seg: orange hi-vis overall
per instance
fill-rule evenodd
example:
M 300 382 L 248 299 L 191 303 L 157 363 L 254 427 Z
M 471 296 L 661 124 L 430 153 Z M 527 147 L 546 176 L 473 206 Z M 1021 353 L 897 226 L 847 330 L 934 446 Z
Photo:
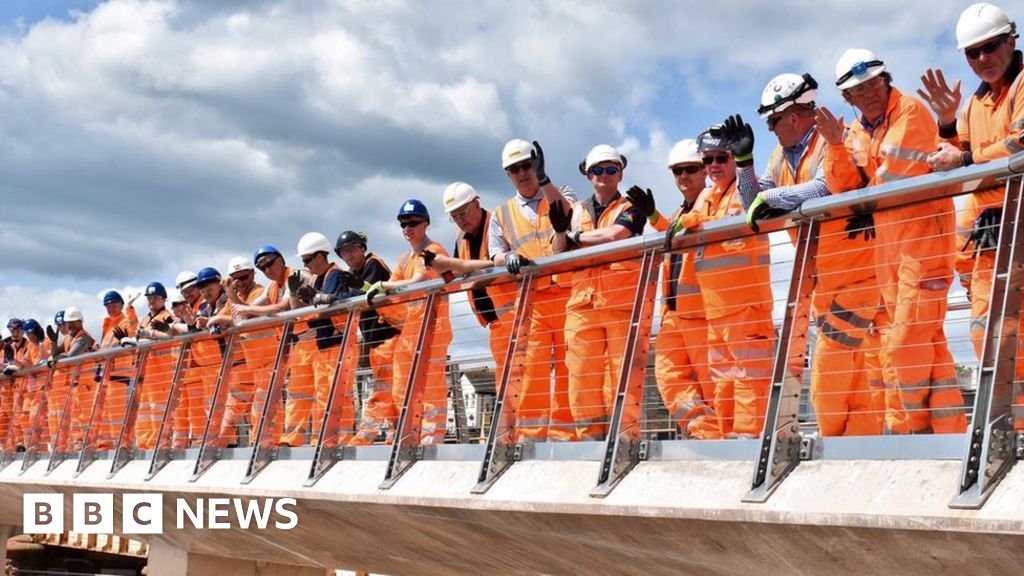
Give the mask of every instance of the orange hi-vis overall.
M 84 438 L 85 427 L 91 412 L 93 397 L 93 374 L 87 372 L 83 366 L 76 381 L 71 383 L 71 376 L 75 367 L 70 366 L 58 369 L 55 373 L 47 400 L 51 442 L 58 442 L 58 430 L 64 409 L 65 401 L 70 393 L 71 397 L 68 417 L 70 421 L 68 428 L 67 443 L 62 449 L 79 446 Z M 63 354 L 91 352 L 95 346 L 95 339 L 83 328 L 74 337 L 66 336 L 64 340 Z
M 278 342 L 274 330 L 261 330 L 253 332 L 246 332 L 239 334 L 238 341 L 240 352 L 236 350 L 233 360 L 233 365 L 220 433 L 221 442 L 225 445 L 233 445 L 238 443 L 238 428 L 252 409 L 255 371 L 265 365 L 268 356 L 261 353 Z M 252 304 L 261 298 L 264 290 L 263 285 L 255 284 L 243 300 L 248 304 Z M 222 317 L 230 317 L 232 307 L 230 301 L 218 315 Z M 255 427 L 250 427 L 250 435 L 255 434 Z M 256 417 L 249 422 L 257 422 Z
M 896 389 L 887 390 L 885 428 L 890 433 L 960 432 L 966 429 L 963 402 L 943 328 L 954 259 L 954 211 L 952 199 L 947 198 L 875 213 L 874 218 L 877 234 L 875 256 L 876 272 L 884 303 L 892 323 L 883 345 L 882 361 L 891 363 Z M 930 172 L 926 156 L 938 147 L 937 125 L 923 103 L 892 88 L 884 115 L 871 130 L 861 121 L 852 122 L 843 145 L 828 146 L 826 154 L 826 181 L 831 191 L 836 192 L 885 183 Z
M 880 416 L 884 411 L 884 403 L 873 404 L 865 363 L 864 343 L 881 299 L 875 275 L 875 242 L 866 240 L 867 234 L 849 239 L 845 229 L 846 219 L 823 222 L 819 233 L 817 252 L 813 262 L 815 281 L 812 306 L 818 336 L 812 357 L 810 397 L 822 436 L 880 434 Z M 785 159 L 781 145 L 776 147 L 769 161 L 769 173 L 778 187 L 790 186 L 811 181 L 823 168 L 827 144 L 819 134 L 814 133 L 795 171 Z M 802 375 L 804 343 L 799 345 L 800 371 L 796 373 Z
M 427 360 L 427 374 L 423 392 L 423 414 L 419 444 L 440 444 L 444 441 L 447 417 L 447 383 L 446 372 L 447 350 L 452 338 L 448 298 L 444 296 L 439 299 L 434 328 L 432 345 Z M 397 307 L 383 307 L 379 309 L 380 314 L 393 325 L 401 326 L 401 333 L 397 338 L 393 362 L 393 385 L 392 394 L 396 409 L 395 413 L 387 416 L 393 430 L 397 421 L 397 409 L 403 405 L 422 320 L 426 311 L 425 300 L 416 300 Z M 391 277 L 391 282 L 409 279 L 421 274 L 427 279 L 435 279 L 441 276 L 433 269 L 426 267 L 420 254 L 424 249 L 446 257 L 449 253 L 438 243 L 430 241 L 419 250 L 403 253 Z
M 26 378 L 22 377 L 17 379 L 5 379 L 0 382 L 0 443 L 10 437 L 16 438 L 15 444 L 21 445 L 26 431 L 30 425 L 25 419 L 24 413 L 28 392 Z M 13 359 L 16 365 L 27 367 L 33 365 L 37 362 L 31 362 L 33 357 L 38 358 L 38 346 L 32 343 L 26 335 L 20 341 L 11 343 L 14 353 Z M 0 444 L 0 450 L 5 447 Z
M 516 441 L 564 441 L 577 439 L 573 417 L 569 404 L 569 373 L 566 364 L 565 323 L 567 305 L 570 293 L 568 278 L 564 276 L 536 278 L 525 356 L 523 384 L 517 409 Z M 540 196 L 535 220 L 523 213 L 521 197 L 514 197 L 497 208 L 494 216 L 500 225 L 510 250 L 532 260 L 552 255 L 553 230 L 548 217 L 549 202 L 538 189 Z
M 613 410 L 640 267 L 637 260 L 628 260 L 584 269 L 573 272 L 571 293 L 566 307 L 565 336 L 567 347 L 566 363 L 569 371 L 569 401 L 579 440 L 601 440 L 605 438 Z M 574 208 L 573 229 L 584 232 L 612 226 L 621 215 L 633 207 L 628 198 L 619 195 L 609 203 L 597 221 L 585 206 L 590 201 L 578 203 Z
M 708 367 L 708 327 L 704 305 L 695 269 L 695 251 L 690 250 L 680 254 L 666 254 L 661 267 L 661 323 L 655 343 L 655 375 L 659 392 L 672 420 L 677 424 L 685 438 L 704 439 L 716 439 L 722 436 L 721 428 L 714 409 L 714 386 Z M 662 231 L 692 210 L 693 206 L 685 205 L 676 210 L 669 219 L 659 218 L 653 225 L 656 230 Z
M 951 143 L 971 152 L 973 162 L 978 163 L 1006 157 L 1024 150 L 1024 75 L 1022 69 L 1021 52 L 1017 51 L 1001 87 L 997 92 L 984 82 L 961 110 L 957 124 L 957 137 L 950 139 Z M 955 265 L 963 284 L 970 292 L 972 305 L 970 331 L 972 342 L 979 360 L 988 322 L 995 254 L 995 249 L 976 252 L 970 248 L 958 253 Z M 964 245 L 971 233 L 974 222 L 986 208 L 1003 208 L 1003 188 L 970 194 L 957 219 L 958 247 Z M 1014 425 L 1017 430 L 1024 430 L 1024 395 L 1019 382 L 1024 379 L 1024 337 L 1019 342 L 1015 374 Z
M 139 401 L 135 429 L 135 436 L 138 448 L 146 450 L 156 448 L 160 427 L 167 406 L 177 354 L 173 348 L 158 348 L 150 351 L 145 364 L 143 381 L 139 391 Z M 151 310 L 140 322 L 140 328 L 167 332 L 174 319 L 166 307 L 156 311 Z M 115 428 L 110 430 L 111 437 L 116 443 L 117 437 Z M 119 426 L 121 421 L 112 421 L 112 426 Z M 125 442 L 130 442 L 130 438 L 126 438 Z
M 39 408 L 40 396 L 40 391 L 45 381 L 45 373 L 36 373 L 30 376 L 21 377 L 15 390 L 14 406 L 15 410 L 12 434 L 15 446 L 27 446 L 31 435 L 33 422 Z M 26 336 L 24 346 L 15 352 L 15 360 L 22 366 L 30 367 L 38 365 L 43 359 L 44 351 L 49 352 L 49 340 L 44 340 L 38 343 L 34 343 Z M 4 437 L 0 430 L 0 440 Z
M 349 443 L 355 445 L 370 445 L 379 436 L 382 423 L 394 419 L 397 413 L 392 395 L 393 383 L 394 353 L 398 338 L 398 330 L 380 319 L 380 313 L 375 311 L 376 319 L 368 319 L 367 312 L 361 313 L 360 326 L 364 346 L 368 348 L 367 354 L 373 377 L 370 387 L 370 392 L 363 405 L 363 414 L 356 434 Z M 390 280 L 392 272 L 382 258 L 367 252 L 363 266 L 359 271 L 354 271 L 367 283 Z
M 133 355 L 123 354 L 113 359 L 110 375 L 104 396 L 103 409 L 98 423 L 99 429 L 96 439 L 96 449 L 113 449 L 127 412 L 128 395 L 135 368 Z M 133 306 L 125 303 L 123 312 L 115 316 L 106 316 L 102 327 L 100 348 L 119 348 L 120 343 L 115 331 L 119 329 L 130 337 L 134 337 L 139 323 L 136 311 Z
M 775 341 L 775 334 L 771 316 L 773 300 L 770 284 L 770 256 L 767 235 L 761 235 L 699 246 L 695 251 L 694 267 L 704 304 L 708 327 L 708 360 L 710 376 L 715 385 L 714 406 L 723 435 L 757 436 L 762 431 L 770 385 Z M 734 177 L 727 185 L 716 184 L 704 190 L 698 198 L 692 211 L 704 223 L 744 213 Z

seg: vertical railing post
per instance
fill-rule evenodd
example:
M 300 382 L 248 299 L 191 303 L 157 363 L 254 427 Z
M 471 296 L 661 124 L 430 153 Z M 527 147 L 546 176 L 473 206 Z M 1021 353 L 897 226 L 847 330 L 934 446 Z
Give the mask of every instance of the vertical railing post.
M 175 450 L 171 449 L 174 421 L 178 414 L 178 406 L 181 395 L 181 382 L 190 357 L 191 340 L 185 340 L 180 346 L 158 431 L 147 475 L 145 479 L 149 480 L 173 459 Z M 111 475 L 115 474 L 131 457 L 134 452 L 127 444 L 127 439 L 133 437 L 140 400 L 141 386 L 145 376 L 144 368 L 148 355 L 140 358 L 140 366 L 136 372 L 135 384 L 129 397 L 129 409 L 126 415 L 125 424 L 122 428 L 117 447 L 119 451 L 111 471 Z M 173 354 L 172 347 L 165 350 L 146 350 L 143 354 Z M 123 451 L 127 456 L 122 462 L 120 455 Z
M 285 380 L 289 370 L 289 361 L 291 346 L 291 337 L 294 321 L 288 319 L 281 330 L 281 337 L 268 384 L 265 401 L 252 445 L 253 449 L 245 478 L 242 483 L 247 483 L 272 460 L 276 458 L 279 450 L 277 445 L 269 442 L 268 437 L 280 410 L 282 392 Z
M 1018 459 L 1014 443 L 1014 426 L 1012 410 L 1016 358 L 1018 350 L 1021 309 L 1021 288 L 1024 283 L 1024 228 L 1020 223 L 1024 212 L 1024 177 L 1018 176 L 1006 182 L 999 236 L 994 265 L 988 321 L 977 378 L 977 389 L 957 493 L 949 504 L 952 509 L 979 509 Z
M 149 347 L 144 347 L 139 350 L 137 357 L 133 378 L 130 382 L 127 390 L 125 416 L 119 431 L 114 448 L 114 455 L 112 460 L 111 469 L 107 477 L 110 478 L 134 457 L 134 447 L 129 445 L 128 439 L 132 438 L 137 418 L 141 390 L 145 376 L 145 368 L 147 364 L 150 351 Z
M 14 454 L 16 442 L 14 440 L 16 418 L 20 411 L 16 401 L 14 410 L 11 416 L 11 421 L 6 434 L 0 440 L 0 470 L 3 470 L 8 464 L 14 460 Z M 17 397 L 17 389 L 20 379 L 15 376 L 0 375 L 0 387 L 5 387 L 10 386 L 13 394 Z M 27 384 L 26 386 L 26 395 L 27 393 Z
M 312 486 L 336 463 L 344 458 L 344 448 L 336 442 L 340 432 L 336 414 L 342 411 L 342 401 L 348 401 L 355 405 L 355 374 L 358 362 L 359 347 L 357 337 L 359 314 L 351 310 L 347 318 L 324 416 L 310 471 L 305 486 Z M 257 469 L 250 465 L 250 470 L 244 482 L 250 481 L 267 463 L 263 463 Z M 358 413 L 355 420 L 358 421 Z
M 802 382 L 798 376 L 790 373 L 790 358 L 806 354 L 807 350 L 794 350 L 796 344 L 805 346 L 809 320 L 807 313 L 810 308 L 809 303 L 814 286 L 814 263 L 817 251 L 820 223 L 817 219 L 800 223 L 785 314 L 773 364 L 772 381 L 763 430 L 761 434 L 761 445 L 755 461 L 751 490 L 742 498 L 744 502 L 758 503 L 766 501 L 785 476 L 799 464 L 801 438 L 797 419 Z
M 66 459 L 66 449 L 62 450 L 64 437 L 70 435 L 68 428 L 71 424 L 72 419 L 70 415 L 73 402 L 74 390 L 78 383 L 82 366 L 81 362 L 75 364 L 72 370 L 71 376 L 68 381 L 68 392 L 64 402 L 63 409 L 55 435 L 51 440 L 52 444 L 47 465 L 47 475 L 51 472 L 62 462 Z
M 471 489 L 471 493 L 480 494 L 485 493 L 490 487 L 515 461 L 515 428 L 517 417 L 517 407 L 522 393 L 525 359 L 532 313 L 532 300 L 534 293 L 535 278 L 532 274 L 524 277 L 520 282 L 505 360 L 502 372 L 499 376 L 497 395 L 477 484 Z
M 441 296 L 434 292 L 427 296 L 424 313 L 419 329 L 416 346 L 406 385 L 406 391 L 396 430 L 385 478 L 381 484 L 379 489 L 389 489 L 420 457 L 420 441 L 423 413 L 423 396 L 430 364 L 432 344 L 436 327 L 437 310 Z
M 55 371 L 55 367 L 51 367 L 47 370 L 45 383 L 39 391 L 39 399 L 36 412 L 33 418 L 29 439 L 24 456 L 21 473 L 27 471 L 38 458 L 43 449 L 40 446 L 44 428 L 48 430 L 48 395 L 52 385 Z
M 605 451 L 596 486 L 589 494 L 593 497 L 603 497 L 608 495 L 612 490 L 640 460 L 641 424 L 641 406 L 646 375 L 658 275 L 656 249 L 643 252 L 634 298 L 618 379 L 616 396 L 605 447 Z
M 226 398 L 229 391 L 231 374 L 234 362 L 234 350 L 238 335 L 237 331 L 231 330 L 222 351 L 223 358 L 210 404 L 207 421 L 202 439 L 200 444 L 199 453 L 190 481 L 194 482 L 219 459 L 222 454 L 223 448 L 220 444 L 220 431 L 224 415 Z
M 101 376 L 92 405 L 80 453 L 74 478 L 78 476 L 96 459 L 96 450 L 94 446 L 99 429 L 102 425 L 98 421 L 105 408 L 105 397 L 111 385 L 111 374 L 114 362 L 114 355 L 106 357 L 101 366 Z

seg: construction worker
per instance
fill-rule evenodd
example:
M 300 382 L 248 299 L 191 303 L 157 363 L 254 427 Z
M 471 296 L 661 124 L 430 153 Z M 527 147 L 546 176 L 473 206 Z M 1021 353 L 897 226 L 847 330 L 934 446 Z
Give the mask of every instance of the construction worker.
M 39 393 L 45 381 L 45 376 L 37 373 L 25 376 L 18 382 L 15 390 L 13 444 L 17 451 L 23 451 L 28 444 L 35 416 L 38 410 L 40 398 Z M 38 365 L 45 360 L 46 344 L 45 332 L 41 326 L 36 320 L 29 318 L 23 322 L 23 331 L 28 345 L 23 346 L 24 353 L 19 356 L 12 354 L 11 360 L 14 367 L 18 370 Z
M 102 413 L 98 424 L 99 428 L 96 438 L 96 448 L 100 450 L 111 449 L 119 433 L 127 412 L 128 395 L 134 370 L 132 358 L 127 355 L 118 355 L 111 364 L 111 372 L 105 394 Z M 104 295 L 103 302 L 108 314 L 104 319 L 101 332 L 100 348 L 120 348 L 122 339 L 134 337 L 138 324 L 138 317 L 133 305 L 135 296 L 126 304 L 124 299 L 117 291 L 109 291 Z
M 174 431 L 172 447 L 176 449 L 185 449 L 191 447 L 192 441 L 202 434 L 207 415 L 203 399 L 205 395 L 204 378 L 209 379 L 210 368 L 199 364 L 196 359 L 197 352 L 208 353 L 210 347 L 205 345 L 197 349 L 194 345 L 186 362 L 179 387 L 178 404 L 174 417 Z M 174 327 L 177 333 L 197 332 L 196 319 L 203 301 L 197 286 L 197 276 L 195 272 L 185 270 L 179 273 L 175 280 L 175 286 L 181 298 L 185 300 L 186 311 L 179 308 L 180 312 L 175 312 L 177 320 L 185 322 Z M 212 361 L 207 353 L 206 362 Z
M 666 254 L 661 270 L 662 284 L 661 324 L 655 344 L 655 372 L 658 389 L 670 415 L 681 431 L 684 438 L 705 439 L 718 439 L 723 435 L 714 408 L 714 385 L 708 369 L 707 324 L 706 315 L 694 266 L 695 252 L 691 250 L 683 253 Z M 690 216 L 705 186 L 707 175 L 696 140 L 688 139 L 677 142 L 670 151 L 668 165 L 682 198 L 682 203 L 667 221 L 674 223 Z
M 565 340 L 568 345 L 566 361 L 569 372 L 569 401 L 579 440 L 601 440 L 605 437 L 612 412 L 639 273 L 639 264 L 634 260 L 586 268 L 573 273 L 571 293 L 566 307 Z M 554 230 L 553 251 L 558 252 L 615 241 L 642 234 L 646 222 L 643 213 L 618 191 L 627 161 L 614 147 L 602 144 L 594 147 L 579 165 L 580 172 L 587 177 L 594 189 L 594 196 L 575 205 L 567 215 L 561 202 L 551 203 L 549 215 Z
M 63 409 L 67 396 L 71 393 L 70 420 L 70 430 L 76 431 L 68 436 L 68 446 L 79 447 L 83 439 L 83 430 L 90 412 L 93 393 L 90 374 L 88 378 L 81 374 L 76 382 L 71 382 L 66 372 L 60 379 L 55 374 L 48 399 L 48 409 L 50 437 L 55 442 L 59 442 L 57 433 L 63 413 Z M 95 340 L 84 328 L 84 316 L 77 306 L 69 306 L 64 310 L 63 325 L 67 330 L 62 351 L 51 359 L 51 364 L 63 358 L 89 353 L 95 349 Z
M 238 445 L 238 426 L 244 422 L 248 424 L 251 433 L 255 432 L 254 425 L 259 419 L 246 417 L 252 410 L 255 370 L 266 367 L 273 359 L 273 354 L 263 353 L 266 348 L 273 348 L 276 353 L 277 338 L 274 330 L 262 330 L 253 332 L 243 332 L 238 337 L 241 353 L 234 356 L 228 394 L 220 434 L 222 440 L 228 447 Z M 220 314 L 230 316 L 234 305 L 254 302 L 262 296 L 264 287 L 255 282 L 255 267 L 249 259 L 243 256 L 236 256 L 229 261 L 228 268 L 229 274 L 221 282 L 229 301 L 228 305 Z
M 481 206 L 479 196 L 472 186 L 463 182 L 455 182 L 445 189 L 443 196 L 445 211 L 459 229 L 452 257 L 430 256 L 425 263 L 439 272 L 465 274 L 494 267 L 494 263 L 487 255 L 487 242 L 490 213 Z M 515 302 L 518 286 L 513 283 L 471 289 L 467 296 L 471 309 L 479 324 L 488 329 L 490 349 L 496 364 L 496 377 L 500 379 L 505 363 L 512 324 L 512 319 L 509 313 Z
M 882 298 L 893 325 L 883 343 L 882 360 L 891 364 L 896 388 L 887 392 L 885 430 L 890 433 L 961 432 L 966 428 L 963 403 L 943 329 L 954 259 L 954 211 L 952 199 L 946 198 L 876 213 L 872 219 L 878 237 L 875 252 L 876 272 Z M 938 146 L 938 128 L 924 103 L 895 89 L 883 61 L 867 49 L 848 49 L 836 64 L 836 83 L 846 101 L 857 109 L 862 116 L 850 125 L 844 139 L 843 123 L 823 106 L 815 111 L 819 133 L 828 143 L 825 161 L 826 184 L 834 193 L 879 184 L 931 172 L 927 158 Z
M 381 318 L 376 309 L 371 308 L 361 312 L 359 322 L 362 344 L 361 358 L 366 357 L 374 376 L 371 391 L 363 406 L 363 415 L 350 445 L 371 445 L 381 433 L 379 425 L 391 414 L 396 413 L 392 394 L 394 354 L 400 329 Z M 364 233 L 348 230 L 339 235 L 335 244 L 335 253 L 348 265 L 349 273 L 343 273 L 343 283 L 347 275 L 355 277 L 356 282 L 349 280 L 348 286 L 351 291 L 341 296 L 352 296 L 362 292 L 363 287 L 390 279 L 391 271 L 383 259 L 368 251 L 368 239 Z
M 140 398 L 135 430 L 137 448 L 146 450 L 156 448 L 161 424 L 167 405 L 176 357 L 173 349 L 157 349 L 150 350 L 145 368 L 146 374 L 139 392 Z M 150 312 L 140 321 L 135 338 L 155 340 L 172 336 L 172 325 L 175 319 L 166 307 L 168 292 L 161 282 L 149 282 L 144 292 Z M 122 344 L 126 344 L 131 340 L 127 339 Z
M 565 322 L 571 282 L 568 274 L 534 278 L 535 288 L 525 353 L 525 362 L 522 388 L 516 408 L 516 442 L 568 441 L 576 439 L 576 430 L 569 404 L 569 373 L 566 365 Z M 552 202 L 562 203 L 566 212 L 577 199 L 575 191 L 568 187 L 556 188 L 547 176 L 543 150 L 537 142 L 531 143 L 521 139 L 512 139 L 503 147 L 501 158 L 502 167 L 517 193 L 494 210 L 488 225 L 488 252 L 495 265 L 504 266 L 511 274 L 518 274 L 523 264 L 553 254 L 554 231 L 548 216 Z
M 404 202 L 398 211 L 397 218 L 410 250 L 402 254 L 389 280 L 374 283 L 366 289 L 367 300 L 371 305 L 375 296 L 396 288 L 438 278 L 440 274 L 426 265 L 424 255 L 427 251 L 435 256 L 448 256 L 447 251 L 439 244 L 430 239 L 427 234 L 430 218 L 427 208 L 420 200 L 411 199 Z M 423 445 L 443 443 L 446 429 L 447 409 L 447 381 L 445 373 L 448 346 L 452 338 L 447 296 L 441 296 L 438 301 L 429 356 L 419 359 L 426 362 L 426 375 L 422 398 L 422 416 L 419 443 Z M 385 319 L 402 328 L 394 355 L 392 396 L 394 400 L 395 411 L 384 416 L 393 431 L 399 415 L 398 410 L 404 403 L 422 320 L 426 312 L 424 300 L 415 300 L 397 308 L 383 307 L 379 309 Z M 374 426 L 382 426 L 381 421 Z
M 1005 157 L 1024 150 L 1024 81 L 1022 52 L 1016 49 L 1016 26 L 1002 9 L 987 3 L 976 3 L 962 12 L 956 27 L 958 49 L 963 50 L 968 64 L 980 81 L 980 85 L 957 116 L 961 100 L 960 81 L 950 89 L 941 70 L 928 70 L 921 78 L 926 90 L 917 92 L 929 105 L 938 118 L 940 141 L 938 150 L 929 154 L 928 163 L 935 170 L 946 170 Z M 972 304 L 970 331 L 971 339 L 979 359 L 988 321 L 996 243 L 999 235 L 998 226 L 1002 213 L 1003 189 L 999 188 L 970 194 L 957 218 L 958 243 L 966 248 L 958 253 L 955 265 Z M 1018 388 L 1015 394 L 1015 428 L 1024 430 L 1024 398 Z M 1016 381 L 1024 378 L 1024 362 L 1018 360 Z
M 848 219 L 824 222 L 820 228 L 817 250 L 813 263 L 815 284 L 811 302 L 818 336 L 812 357 L 810 396 L 822 436 L 879 434 L 882 430 L 877 426 L 884 404 L 873 406 L 864 363 L 864 342 L 880 301 L 874 270 L 874 243 L 859 216 Z M 815 100 L 818 84 L 810 74 L 784 73 L 773 78 L 764 88 L 758 112 L 779 141 L 764 173 L 758 179 L 753 166 L 753 131 L 738 115 L 726 122 L 727 137 L 738 166 L 738 188 L 747 213 L 748 223 L 757 231 L 757 220 L 775 211 L 788 212 L 798 208 L 806 199 L 830 196 L 824 173 L 825 141 L 815 129 Z M 806 338 L 805 332 L 796 340 L 791 375 L 802 380 Z
M 309 350 L 312 360 L 313 375 L 312 388 L 308 390 L 296 390 L 293 385 L 289 387 L 289 398 L 293 397 L 293 392 L 301 394 L 311 393 L 313 397 L 310 404 L 299 404 L 299 409 L 287 411 L 284 437 L 286 442 L 293 445 L 306 433 L 308 419 L 312 416 L 312 444 L 316 445 L 320 432 L 328 402 L 334 373 L 339 359 L 341 337 L 331 319 L 320 318 L 309 321 L 309 330 L 314 336 L 314 346 Z M 326 236 L 318 232 L 311 232 L 304 235 L 298 242 L 297 252 L 307 272 L 306 281 L 290 293 L 292 309 L 312 305 L 330 305 L 347 288 L 342 283 L 342 270 L 328 258 L 333 247 Z M 333 415 L 339 427 L 340 438 L 325 438 L 332 445 L 339 441 L 346 443 L 351 439 L 355 425 L 354 382 L 338 382 L 341 412 Z M 352 362 L 358 362 L 358 355 L 353 355 Z M 304 408 L 310 405 L 309 412 Z
M 0 388 L 0 440 L 7 438 L 9 433 L 17 434 L 17 422 L 16 407 L 18 394 L 17 390 L 18 386 L 16 382 L 10 379 L 5 379 L 3 384 Z M 22 319 L 13 318 L 8 321 L 7 326 L 10 336 L 5 348 L 11 351 L 10 358 L 5 359 L 3 373 L 8 376 L 12 376 L 18 371 L 18 357 L 23 358 L 27 356 L 29 345 L 28 340 L 24 336 Z

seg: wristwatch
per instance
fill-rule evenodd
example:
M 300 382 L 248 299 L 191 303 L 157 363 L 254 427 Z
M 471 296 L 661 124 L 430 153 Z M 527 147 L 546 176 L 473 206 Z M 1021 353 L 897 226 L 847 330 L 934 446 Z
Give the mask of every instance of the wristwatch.
M 580 241 L 581 231 L 577 230 L 571 234 L 570 238 L 577 246 L 581 245 Z

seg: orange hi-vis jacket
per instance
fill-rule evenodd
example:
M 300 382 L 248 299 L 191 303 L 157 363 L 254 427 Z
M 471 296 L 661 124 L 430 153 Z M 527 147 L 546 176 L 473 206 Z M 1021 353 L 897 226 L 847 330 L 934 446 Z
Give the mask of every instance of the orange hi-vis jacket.
M 415 334 L 418 329 L 418 322 L 422 320 L 426 310 L 425 306 L 426 300 L 421 299 L 408 302 L 402 305 L 381 307 L 380 312 L 387 320 L 398 320 L 391 323 L 402 327 L 403 334 L 407 328 L 413 331 L 409 334 Z M 425 274 L 425 279 L 435 279 L 440 278 L 440 274 L 431 268 L 426 267 L 420 254 L 421 251 L 407 251 L 400 256 L 398 263 L 391 276 L 390 281 L 398 281 L 410 279 L 421 273 Z M 436 330 L 450 334 L 451 329 L 450 322 L 448 297 L 443 295 L 438 305 L 436 321 Z M 422 249 L 432 251 L 435 255 L 448 256 L 448 252 L 438 243 L 432 240 Z M 402 316 L 395 317 L 399 309 L 403 312 Z
M 830 293 L 841 286 L 851 285 L 874 278 L 874 243 L 858 236 L 852 240 L 847 238 L 845 218 L 823 222 L 820 228 L 815 267 L 819 288 Z M 785 159 L 781 145 L 776 146 L 769 160 L 769 173 L 776 186 L 783 187 L 811 181 L 824 163 L 827 147 L 825 140 L 815 131 L 795 171 Z M 790 236 L 795 241 L 795 230 L 790 230 Z
M 135 336 L 139 323 L 136 311 L 133 306 L 125 304 L 123 313 L 113 316 L 105 316 L 102 327 L 100 348 L 118 347 L 120 343 L 114 333 L 115 329 L 122 328 L 130 338 Z M 131 377 L 133 371 L 132 366 L 133 362 L 130 356 L 125 355 L 114 359 L 112 367 L 112 374 L 121 377 Z
M 630 311 L 633 305 L 634 289 L 639 279 L 640 263 L 636 260 L 626 260 L 599 266 L 594 266 L 573 272 L 572 279 L 572 291 L 566 309 L 591 306 L 595 309 L 614 309 Z M 573 223 L 572 229 L 584 232 L 612 226 L 621 214 L 633 206 L 627 197 L 620 195 L 604 209 L 599 219 L 595 222 L 593 215 L 585 207 L 589 201 L 579 202 L 574 206 Z
M 771 308 L 773 299 L 770 286 L 770 246 L 766 235 L 759 235 L 723 242 L 707 244 L 702 242 L 695 252 L 695 272 L 699 282 L 707 319 L 713 319 L 739 312 L 744 308 L 757 306 Z M 700 222 L 708 222 L 731 216 L 745 214 L 734 178 L 724 188 L 717 183 L 702 192 L 691 211 Z
M 509 284 L 487 286 L 484 290 L 493 306 L 493 314 L 499 319 L 511 309 L 517 296 L 517 286 L 514 282 Z M 479 233 L 481 240 L 481 254 L 474 258 L 471 243 L 464 233 L 460 232 L 457 239 L 458 255 L 462 260 L 487 259 L 487 243 L 489 228 L 490 214 L 484 209 L 481 227 Z M 479 310 L 474 289 L 468 296 L 470 306 L 481 326 L 486 326 L 490 324 L 484 316 L 483 311 Z
M 554 232 L 549 219 L 550 204 L 542 192 L 538 190 L 537 194 L 541 195 L 537 209 L 537 220 L 534 222 L 524 216 L 519 207 L 519 200 L 513 197 L 495 209 L 495 217 L 503 230 L 511 251 L 515 252 L 531 260 L 553 255 L 553 245 Z M 548 277 L 535 278 L 535 284 L 539 291 L 558 281 L 558 277 Z
M 681 254 L 666 254 L 662 264 L 661 279 L 661 289 L 663 300 L 663 315 L 670 312 L 681 318 L 690 319 L 703 319 L 707 316 L 697 277 L 695 267 L 696 250 L 689 250 Z M 686 207 L 680 206 L 665 223 L 669 225 L 692 211 L 692 207 Z M 675 280 L 674 295 L 672 285 Z M 661 223 L 663 219 L 659 218 L 658 222 Z M 656 229 L 661 226 L 655 225 Z

